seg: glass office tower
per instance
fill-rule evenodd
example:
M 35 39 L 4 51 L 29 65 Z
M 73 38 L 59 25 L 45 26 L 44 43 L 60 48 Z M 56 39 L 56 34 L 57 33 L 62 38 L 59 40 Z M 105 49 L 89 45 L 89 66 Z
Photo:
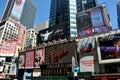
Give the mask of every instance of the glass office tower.
M 27 29 L 30 28 L 32 28 L 34 24 L 35 15 L 36 11 L 36 6 L 33 2 L 32 0 L 8 0 L 5 7 L 4 11 L 2 15 L 1 21 L 5 20 L 6 18 L 11 17 L 16 20 L 22 22 L 20 23 L 27 27 Z
M 97 0 L 76 0 L 77 2 L 77 12 L 83 11 L 84 10 L 89 9 L 96 6 L 97 4 Z
M 64 24 L 65 32 L 65 37 L 67 38 L 76 37 L 77 33 L 76 24 L 76 14 L 77 10 L 76 5 L 76 0 L 51 0 L 50 16 L 49 26 L 50 28 L 57 27 L 57 25 Z

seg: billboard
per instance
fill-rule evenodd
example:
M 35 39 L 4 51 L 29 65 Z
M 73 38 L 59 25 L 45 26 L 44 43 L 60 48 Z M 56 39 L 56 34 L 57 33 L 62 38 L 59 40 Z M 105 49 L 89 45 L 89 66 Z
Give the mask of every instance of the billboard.
M 106 63 L 119 62 L 120 60 L 120 34 L 111 34 L 111 35 L 100 37 L 98 37 L 99 46 L 98 51 L 98 55 L 100 63 Z
M 75 52 L 76 48 L 75 41 L 69 41 L 71 42 L 66 42 L 59 44 L 54 45 L 52 46 L 46 47 L 45 52 L 45 63 L 59 63 L 68 62 L 72 62 L 72 56 L 75 57 Z
M 24 69 L 25 63 L 25 52 L 19 52 L 19 69 Z
M 5 58 L 0 58 L 0 72 L 4 71 L 3 70 L 4 62 L 5 62 Z
M 96 42 L 94 37 L 87 37 L 89 38 L 84 38 L 79 40 L 77 50 L 77 52 L 79 52 L 81 57 L 87 55 L 93 54 L 93 51 L 95 51 L 95 44 Z
M 67 34 L 65 33 L 69 30 L 65 30 L 64 24 L 60 23 L 62 24 L 58 24 L 57 26 L 50 28 L 49 28 L 39 31 L 39 34 L 36 36 L 38 37 L 37 40 L 38 38 L 37 42 L 38 40 L 37 44 L 50 41 L 57 40 L 61 38 L 62 39 L 64 39 Z
M 109 31 L 109 30 L 111 26 L 110 25 L 110 21 L 106 10 L 104 6 L 100 6 L 98 7 L 97 7 L 84 11 L 78 13 L 77 16 L 77 25 L 78 37 L 83 37 L 96 34 L 105 32 Z
M 80 59 L 80 72 L 94 72 L 94 66 L 95 68 L 94 63 L 94 56 L 86 56 Z
M 35 51 L 33 50 L 28 50 L 30 51 L 26 51 L 25 54 L 25 68 L 33 68 L 34 66 L 34 57 Z
M 40 64 L 44 64 L 45 62 L 45 49 L 39 49 L 35 51 L 35 60 L 34 67 L 36 68 L 40 68 Z
M 15 1 L 11 14 L 12 17 L 18 20 L 20 20 L 20 19 L 22 12 L 24 6 L 25 0 L 15 0 Z
M 3 41 L 2 46 L 0 50 L 0 55 L 3 56 L 14 56 L 15 49 L 16 45 L 16 42 L 14 41 L 10 42 L 6 41 Z

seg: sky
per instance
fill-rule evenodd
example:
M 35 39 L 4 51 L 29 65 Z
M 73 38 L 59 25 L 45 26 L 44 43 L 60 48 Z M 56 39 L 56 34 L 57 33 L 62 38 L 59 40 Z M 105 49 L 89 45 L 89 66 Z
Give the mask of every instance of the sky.
M 33 0 L 33 2 L 37 5 L 37 9 L 36 13 L 35 20 L 34 24 L 36 25 L 43 21 L 48 20 L 49 20 L 50 4 L 50 1 L 52 0 Z M 7 0 L 0 0 L 0 18 L 2 15 L 2 13 L 5 6 Z
M 50 1 L 52 0 L 33 0 L 36 5 L 37 5 L 37 9 L 36 13 L 35 20 L 34 24 L 36 25 L 41 22 L 47 20 L 49 20 L 50 4 Z M 98 0 L 98 4 L 100 4 L 105 3 L 107 7 L 108 12 L 110 15 L 111 22 L 112 24 L 112 28 L 114 29 L 118 28 L 117 25 L 117 12 L 116 8 L 117 10 L 116 5 L 116 0 Z M 1 18 L 2 14 L 5 4 L 7 0 L 0 0 L 0 16 Z

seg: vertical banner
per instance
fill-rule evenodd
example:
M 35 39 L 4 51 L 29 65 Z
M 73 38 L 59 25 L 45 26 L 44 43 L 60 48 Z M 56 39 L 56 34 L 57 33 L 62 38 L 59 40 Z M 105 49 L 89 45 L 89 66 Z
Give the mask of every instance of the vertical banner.
M 41 66 L 39 65 L 45 63 L 45 49 L 38 49 L 37 51 L 36 49 L 35 56 L 35 61 L 34 66 L 35 68 L 39 68 Z
M 24 69 L 25 63 L 25 52 L 20 52 L 19 57 L 19 69 Z
M 5 61 L 5 58 L 0 58 L 0 72 L 4 71 L 3 70 L 3 66 Z
M 120 60 L 120 34 L 113 34 L 106 36 L 102 36 L 98 38 L 99 46 L 98 51 L 99 51 L 98 53 L 99 57 L 98 55 L 100 62 L 100 63 L 104 63 L 119 62 Z
M 25 54 L 25 68 L 33 68 L 34 66 L 34 55 L 35 51 L 33 50 L 29 50 L 31 51 L 26 51 Z

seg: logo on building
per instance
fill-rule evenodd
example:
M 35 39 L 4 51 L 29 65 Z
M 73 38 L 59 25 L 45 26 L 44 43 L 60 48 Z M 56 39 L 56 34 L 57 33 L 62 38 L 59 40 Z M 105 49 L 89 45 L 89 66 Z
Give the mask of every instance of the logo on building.
M 20 6 L 22 4 L 22 0 L 16 0 L 16 4 Z

